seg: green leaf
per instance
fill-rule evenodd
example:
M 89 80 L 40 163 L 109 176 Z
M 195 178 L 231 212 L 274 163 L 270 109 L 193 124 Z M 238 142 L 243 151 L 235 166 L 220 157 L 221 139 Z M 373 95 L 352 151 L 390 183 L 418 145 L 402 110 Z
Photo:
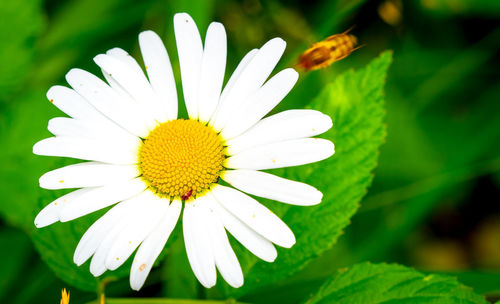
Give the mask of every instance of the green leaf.
M 287 170 L 285 176 L 313 185 L 324 193 L 323 203 L 313 207 L 302 207 L 273 204 L 272 209 L 282 208 L 279 213 L 284 214 L 283 219 L 293 230 L 297 238 L 297 244 L 290 249 L 279 249 L 278 259 L 273 263 L 254 260 L 256 264 L 241 263 L 246 274 L 244 287 L 232 292 L 240 296 L 258 288 L 281 280 L 295 273 L 334 244 L 359 206 L 360 202 L 372 180 L 372 171 L 377 163 L 379 146 L 383 143 L 386 134 L 384 122 L 384 97 L 383 92 L 387 71 L 392 59 L 392 52 L 386 52 L 359 71 L 349 71 L 340 76 L 330 85 L 326 87 L 310 105 L 312 109 L 319 110 L 333 117 L 333 128 L 322 136 L 333 141 L 336 146 L 336 154 L 327 160 L 300 168 Z
M 488 303 L 483 297 L 474 293 L 472 289 L 461 284 L 454 278 L 446 276 L 431 274 L 424 274 L 407 267 L 397 265 L 363 263 L 355 265 L 349 269 L 340 270 L 324 284 L 314 296 L 304 302 L 308 304 L 325 303 L 362 303 L 367 304 L 376 303 Z
M 488 270 L 465 270 L 461 271 L 445 271 L 441 274 L 456 277 L 458 281 L 471 287 L 478 293 L 482 294 L 491 295 L 500 295 L 500 272 L 496 271 Z M 440 274 L 441 272 L 436 272 Z

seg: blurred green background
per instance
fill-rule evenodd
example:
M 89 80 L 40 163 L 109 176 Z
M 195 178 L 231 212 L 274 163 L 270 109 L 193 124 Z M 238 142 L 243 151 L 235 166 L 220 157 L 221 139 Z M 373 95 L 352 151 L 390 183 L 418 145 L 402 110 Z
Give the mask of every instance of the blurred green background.
M 58 303 L 62 286 L 71 288 L 71 303 L 85 303 L 96 298 L 95 294 L 78 290 L 58 279 L 41 260 L 29 237 L 34 231 L 33 218 L 40 209 L 38 179 L 41 174 L 56 166 L 54 159 L 32 156 L 31 147 L 37 141 L 48 136 L 47 121 L 60 113 L 44 97 L 50 85 L 65 84 L 64 75 L 70 68 L 79 67 L 100 75 L 91 58 L 117 45 L 140 59 L 137 41 L 138 32 L 153 29 L 164 38 L 178 80 L 178 65 L 171 19 L 176 12 L 186 11 L 194 17 L 203 37 L 210 20 L 223 21 L 228 33 L 228 72 L 247 51 L 276 36 L 284 38 L 289 45 L 279 68 L 294 66 L 297 58 L 310 44 L 355 26 L 352 32 L 364 47 L 326 69 L 302 74 L 293 94 L 283 101 L 297 107 L 308 104 L 324 86 L 345 70 L 361 67 L 385 49 L 393 49 L 394 57 L 386 85 L 386 120 L 388 131 L 387 141 L 382 147 L 374 181 L 358 212 L 335 246 L 294 276 L 278 285 L 258 291 L 244 301 L 260 303 L 277 293 L 284 303 L 294 303 L 314 290 L 337 269 L 362 261 L 395 262 L 411 266 L 419 270 L 448 273 L 491 300 L 500 300 L 500 88 L 499 81 L 500 1 L 472 0 L 366 1 L 362 0 L 302 1 L 247 1 L 75 0 L 0 0 L 0 130 L 1 134 L 0 205 L 0 303 Z M 130 290 L 127 278 L 110 284 L 108 294 L 116 296 L 178 296 L 174 283 L 165 283 L 161 276 L 167 271 L 163 264 L 149 278 L 144 289 L 138 295 Z

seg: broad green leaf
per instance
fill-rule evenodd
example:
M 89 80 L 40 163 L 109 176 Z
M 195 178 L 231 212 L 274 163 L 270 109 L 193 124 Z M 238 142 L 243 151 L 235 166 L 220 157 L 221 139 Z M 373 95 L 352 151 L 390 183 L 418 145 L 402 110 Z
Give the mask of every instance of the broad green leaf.
M 232 292 L 240 296 L 258 288 L 281 280 L 295 273 L 334 244 L 344 228 L 349 224 L 349 220 L 358 208 L 360 202 L 372 180 L 372 171 L 377 164 L 378 150 L 385 137 L 384 113 L 384 98 L 383 91 L 387 70 L 391 62 L 392 56 L 391 52 L 386 52 L 359 71 L 349 71 L 337 78 L 331 85 L 327 86 L 311 104 L 310 108 L 319 110 L 331 116 L 333 120 L 333 128 L 322 136 L 333 141 L 336 146 L 336 154 L 328 160 L 300 168 L 287 170 L 285 176 L 313 185 L 324 193 L 323 203 L 313 207 L 290 207 L 277 203 L 271 203 L 271 209 L 283 215 L 283 219 L 295 233 L 298 242 L 290 249 L 279 249 L 278 259 L 272 264 L 257 260 L 254 264 L 242 263 L 246 274 L 244 287 Z
M 361 303 L 365 304 L 378 303 L 463 303 L 488 303 L 483 297 L 474 293 L 472 289 L 461 284 L 454 278 L 446 276 L 431 274 L 424 274 L 407 267 L 391 264 L 380 264 L 362 263 L 339 271 L 323 284 L 317 293 L 303 303 L 309 304 L 324 303 Z
M 473 288 L 475 292 L 488 295 L 491 294 L 500 295 L 500 272 L 496 271 L 488 270 L 466 270 L 462 271 L 445 271 L 441 274 L 456 277 L 458 281 L 464 284 Z

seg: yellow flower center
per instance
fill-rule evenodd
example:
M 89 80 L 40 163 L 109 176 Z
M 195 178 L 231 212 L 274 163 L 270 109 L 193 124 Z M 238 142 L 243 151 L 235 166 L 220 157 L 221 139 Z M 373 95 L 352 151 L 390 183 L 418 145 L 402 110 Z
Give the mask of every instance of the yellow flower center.
M 211 184 L 216 183 L 223 168 L 222 164 L 225 157 L 223 153 L 223 145 L 221 139 L 213 129 L 197 121 L 191 120 L 178 119 L 161 124 L 148 135 L 140 149 L 139 164 L 142 176 L 159 195 L 167 197 L 181 196 L 184 200 L 190 196 L 209 188 Z

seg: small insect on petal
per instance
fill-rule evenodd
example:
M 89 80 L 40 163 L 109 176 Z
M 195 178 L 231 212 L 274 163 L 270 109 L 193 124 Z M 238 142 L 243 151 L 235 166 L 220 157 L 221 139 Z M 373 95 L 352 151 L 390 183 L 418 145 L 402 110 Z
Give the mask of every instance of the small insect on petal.
M 322 68 L 328 67 L 335 62 L 345 58 L 353 52 L 361 47 L 355 47 L 357 43 L 357 38 L 349 33 L 352 28 L 342 33 L 333 35 L 320 42 L 314 43 L 311 47 L 301 54 L 298 60 L 297 66 L 302 69 L 308 71 L 316 70 Z

